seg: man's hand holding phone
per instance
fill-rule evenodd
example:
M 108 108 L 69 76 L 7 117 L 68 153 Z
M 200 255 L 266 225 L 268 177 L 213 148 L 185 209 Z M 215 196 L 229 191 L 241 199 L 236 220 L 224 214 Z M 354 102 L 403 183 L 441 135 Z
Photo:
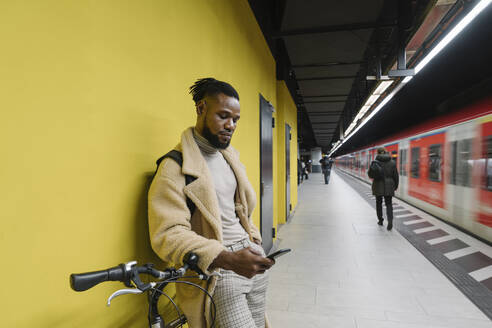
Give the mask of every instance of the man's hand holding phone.
M 272 253 L 267 256 L 267 258 L 274 260 L 279 257 L 288 253 L 292 250 L 288 248 L 284 248 L 286 249 L 281 249 Z

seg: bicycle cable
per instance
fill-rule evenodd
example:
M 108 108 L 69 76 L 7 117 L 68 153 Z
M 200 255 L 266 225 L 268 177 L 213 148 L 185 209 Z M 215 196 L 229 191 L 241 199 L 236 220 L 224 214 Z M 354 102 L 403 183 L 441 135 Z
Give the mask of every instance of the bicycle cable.
M 212 319 L 211 328 L 214 328 L 215 326 L 216 314 L 216 305 L 213 299 L 213 298 L 207 290 L 197 284 L 186 281 L 178 281 L 174 280 L 176 281 L 169 281 L 169 283 L 181 283 L 190 285 L 200 289 L 201 290 L 209 297 L 213 306 L 213 308 L 212 315 L 213 313 Z M 160 290 L 158 291 L 162 293 Z
M 170 282 L 168 281 L 163 281 L 158 284 L 158 286 L 150 289 L 153 290 L 151 297 L 152 298 L 154 297 L 157 292 L 161 294 L 161 296 L 163 295 L 167 297 L 167 298 L 173 305 L 178 315 L 178 319 L 182 318 L 181 317 L 181 313 L 177 305 L 169 295 L 163 291 L 159 289 L 158 289 L 161 285 L 165 283 L 167 284 Z M 148 311 L 149 325 L 150 323 L 151 317 L 150 312 L 151 314 L 152 305 L 150 301 L 149 303 L 149 313 Z M 183 324 L 179 325 L 182 327 Z
M 154 297 L 155 293 L 159 293 L 162 295 L 166 296 L 173 305 L 178 315 L 178 318 L 181 318 L 181 313 L 178 307 L 171 297 L 163 291 L 159 289 L 163 284 L 176 283 L 183 283 L 191 285 L 200 289 L 210 297 L 211 301 L 213 305 L 213 310 L 212 323 L 211 328 L 213 328 L 215 323 L 216 317 L 216 306 L 212 296 L 203 288 L 197 284 L 185 281 L 179 281 L 172 279 L 162 281 L 157 284 L 156 287 L 151 288 L 152 292 L 153 290 L 151 297 Z M 184 278 L 193 279 L 191 278 L 200 279 L 198 276 L 183 276 L 178 279 Z M 149 302 L 149 323 L 150 321 L 151 304 Z M 180 327 L 184 326 L 181 322 Z

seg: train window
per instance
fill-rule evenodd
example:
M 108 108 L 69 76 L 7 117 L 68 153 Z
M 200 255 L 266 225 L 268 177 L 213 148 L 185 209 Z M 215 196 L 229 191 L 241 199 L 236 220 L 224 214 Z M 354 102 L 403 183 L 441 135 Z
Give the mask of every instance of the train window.
M 457 173 L 457 161 L 458 163 L 457 156 L 457 141 L 454 141 L 450 143 L 451 155 L 451 169 L 450 180 L 450 184 L 456 185 L 457 183 L 456 184 L 457 177 L 456 179 Z
M 471 161 L 472 141 L 471 139 L 466 139 L 464 140 L 458 141 L 457 147 L 456 158 L 456 184 L 458 185 L 470 187 L 471 185 L 471 175 L 472 165 Z
M 404 150 L 400 150 L 400 175 L 405 176 L 407 175 L 406 167 L 407 157 L 407 149 L 402 149 Z
M 404 149 L 403 160 L 403 175 L 406 176 L 407 176 L 408 172 L 408 165 L 407 167 L 408 159 L 408 150 L 406 149 Z
M 439 182 L 442 180 L 441 173 L 441 147 L 440 143 L 435 145 L 431 145 L 429 148 L 429 177 L 428 175 L 429 180 Z
M 419 178 L 420 176 L 420 147 L 416 147 L 411 149 L 411 171 L 410 173 L 412 178 Z
M 486 145 L 484 151 L 486 158 L 486 187 L 487 190 L 492 191 L 492 136 L 488 136 L 485 141 Z
M 402 170 L 403 164 L 403 150 L 400 150 L 400 162 L 399 164 L 400 170 L 399 174 L 402 175 L 403 175 L 403 168 Z

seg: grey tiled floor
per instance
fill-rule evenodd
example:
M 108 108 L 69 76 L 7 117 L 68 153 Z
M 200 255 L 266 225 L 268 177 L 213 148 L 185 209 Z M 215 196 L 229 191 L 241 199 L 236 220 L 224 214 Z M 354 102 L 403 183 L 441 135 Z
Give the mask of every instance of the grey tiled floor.
M 375 211 L 333 171 L 330 184 L 325 186 L 321 174 L 313 174 L 299 187 L 299 204 L 289 223 L 281 227 L 278 234 L 278 246 L 292 248 L 293 252 L 278 259 L 276 265 L 271 269 L 267 305 L 270 322 L 274 328 L 302 327 L 401 328 L 436 327 L 471 328 L 492 327 L 492 322 L 410 244 L 395 230 L 390 232 L 376 224 Z

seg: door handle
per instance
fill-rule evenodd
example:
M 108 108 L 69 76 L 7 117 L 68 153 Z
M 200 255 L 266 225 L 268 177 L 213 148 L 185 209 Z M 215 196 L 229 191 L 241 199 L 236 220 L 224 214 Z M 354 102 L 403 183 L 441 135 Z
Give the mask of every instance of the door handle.
M 260 188 L 260 196 L 263 196 L 264 192 L 264 183 L 262 180 Z

